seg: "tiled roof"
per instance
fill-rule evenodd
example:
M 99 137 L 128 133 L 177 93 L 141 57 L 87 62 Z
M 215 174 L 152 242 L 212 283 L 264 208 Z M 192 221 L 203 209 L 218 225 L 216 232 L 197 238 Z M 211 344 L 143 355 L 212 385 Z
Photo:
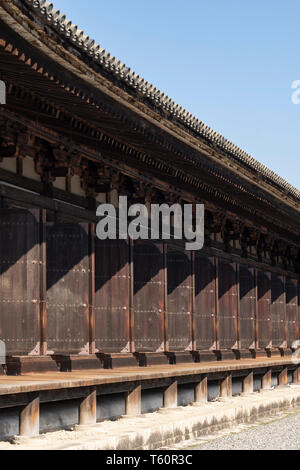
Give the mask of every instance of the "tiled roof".
M 154 106 L 159 107 L 166 111 L 180 122 L 200 136 L 225 151 L 238 161 L 246 165 L 260 175 L 278 186 L 283 190 L 296 198 L 300 200 L 300 191 L 295 187 L 282 178 L 218 133 L 206 125 L 172 100 L 165 94 L 142 78 L 127 66 L 111 55 L 69 20 L 59 10 L 55 9 L 54 4 L 44 0 L 24 0 L 24 2 L 35 9 L 36 12 L 61 35 L 63 35 L 105 69 L 115 75 L 120 81 L 125 83 L 152 101 Z

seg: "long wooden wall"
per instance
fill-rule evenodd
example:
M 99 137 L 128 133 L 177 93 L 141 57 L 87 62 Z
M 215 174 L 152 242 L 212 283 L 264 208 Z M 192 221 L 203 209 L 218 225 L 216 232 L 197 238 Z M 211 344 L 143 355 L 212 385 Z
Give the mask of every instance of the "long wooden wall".
M 300 333 L 300 288 L 299 277 L 243 260 L 233 261 L 228 254 L 218 255 L 184 251 L 179 245 L 168 243 L 114 241 L 101 241 L 95 236 L 92 224 L 64 220 L 46 221 L 44 209 L 2 209 L 0 220 L 0 293 L 1 297 L 0 338 L 6 343 L 8 354 L 27 355 L 145 352 L 281 348 L 290 348 Z

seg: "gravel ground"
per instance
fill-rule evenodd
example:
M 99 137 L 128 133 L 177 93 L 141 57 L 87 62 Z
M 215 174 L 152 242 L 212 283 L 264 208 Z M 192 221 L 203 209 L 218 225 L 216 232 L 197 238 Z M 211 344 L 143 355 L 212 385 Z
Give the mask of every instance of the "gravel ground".
M 271 422 L 265 423 L 261 423 L 257 426 L 245 430 L 241 430 L 213 440 L 209 442 L 198 445 L 194 445 L 189 449 L 196 450 L 300 450 L 300 412 L 275 419 Z

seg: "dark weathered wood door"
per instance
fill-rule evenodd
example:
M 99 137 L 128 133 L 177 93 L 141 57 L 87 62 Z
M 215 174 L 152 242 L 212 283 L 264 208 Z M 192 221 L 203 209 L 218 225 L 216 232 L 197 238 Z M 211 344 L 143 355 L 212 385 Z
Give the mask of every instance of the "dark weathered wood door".
M 257 317 L 258 339 L 258 348 L 267 348 L 272 346 L 272 332 L 271 309 L 271 273 L 266 271 L 258 270 L 257 275 L 257 290 L 258 294 Z
M 39 219 L 40 211 L 36 209 L 29 210 L 15 209 L 0 209 L 0 340 L 5 342 L 7 354 L 38 355 L 40 351 L 39 324 L 39 310 L 40 306 L 39 281 L 40 266 L 39 259 Z
M 272 330 L 272 347 L 285 347 L 285 329 L 286 325 L 285 310 L 285 298 L 284 277 L 272 272 L 271 279 L 271 308 Z
M 236 265 L 227 261 L 219 259 L 218 266 L 219 266 L 218 273 L 218 285 L 219 309 L 218 320 L 219 324 L 218 333 L 219 349 L 227 349 L 238 348 L 237 327 L 237 305 L 238 299 L 237 294 L 236 269 Z
M 286 320 L 287 342 L 287 347 L 291 347 L 294 342 L 298 339 L 297 329 L 298 325 L 297 326 L 298 316 L 298 305 L 297 284 L 297 280 L 292 278 L 286 277 Z
M 178 247 L 169 245 L 167 253 L 167 284 L 168 336 L 169 351 L 184 350 L 192 350 L 192 345 L 191 324 L 192 320 L 191 313 L 192 308 L 191 263 L 191 254 Z
M 238 320 L 239 318 L 239 335 L 240 347 L 243 349 L 255 349 L 255 331 L 256 299 L 255 276 L 254 269 L 247 266 L 240 265 L 239 268 L 239 295 L 240 299 Z
M 206 350 L 216 348 L 216 334 L 215 329 L 216 313 L 215 270 L 214 257 L 207 257 L 196 254 L 195 257 L 194 271 L 195 281 L 195 307 L 194 314 L 195 336 L 195 346 L 197 350 Z
M 134 293 L 134 301 L 133 305 L 134 315 L 134 342 L 136 351 L 164 351 L 164 263 L 163 244 L 146 241 L 135 241 L 133 251 Z
M 72 223 L 47 223 L 47 295 L 46 312 L 47 320 L 46 333 L 48 354 L 89 353 L 89 274 L 88 247 L 88 224 Z
M 106 352 L 130 352 L 129 322 L 129 282 L 130 278 L 129 257 L 129 250 L 128 241 L 124 240 L 99 240 L 96 236 L 95 243 L 95 343 L 97 351 Z

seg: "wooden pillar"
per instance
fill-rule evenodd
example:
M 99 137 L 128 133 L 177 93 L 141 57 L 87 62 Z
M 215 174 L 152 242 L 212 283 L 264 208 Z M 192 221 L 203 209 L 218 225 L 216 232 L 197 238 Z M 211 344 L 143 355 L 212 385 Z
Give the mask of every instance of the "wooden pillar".
M 140 415 L 141 413 L 141 386 L 139 385 L 130 391 L 126 392 L 125 399 L 125 414 L 129 416 L 133 416 Z
M 96 408 L 97 402 L 96 389 L 93 389 L 89 394 L 89 395 L 81 400 L 79 407 L 79 425 L 92 425 L 96 424 Z
M 191 330 L 192 346 L 192 350 L 195 351 L 197 350 L 196 332 L 195 313 L 195 303 L 196 299 L 195 298 L 195 253 L 194 250 L 191 254 Z
M 95 354 L 95 273 L 95 225 L 90 223 L 89 228 L 89 350 L 90 354 Z
M 300 381 L 300 368 L 298 365 L 294 371 L 293 369 L 293 383 L 299 383 Z
M 229 397 L 227 398 L 232 397 L 232 374 L 230 373 L 228 373 L 224 379 L 221 379 L 220 384 L 220 397 L 224 398 Z
M 194 391 L 194 402 L 197 403 L 206 403 L 207 401 L 208 396 L 207 383 L 207 376 L 203 376 L 200 381 L 196 384 Z
M 280 346 L 284 349 L 287 349 L 288 345 L 287 342 L 288 338 L 287 329 L 287 305 L 286 301 L 287 297 L 286 292 L 286 277 L 284 274 L 283 279 L 283 284 L 284 288 L 283 297 L 283 308 L 284 312 L 283 329 L 283 338 L 284 340 L 282 345 Z
M 219 334 L 219 260 L 217 256 L 215 256 L 215 307 L 215 338 L 216 348 L 214 349 L 218 350 L 220 349 Z
M 47 212 L 45 208 L 40 211 L 40 345 L 41 343 L 40 352 L 41 355 L 47 355 L 47 331 L 46 333 L 47 326 L 46 307 L 47 285 L 47 277 L 46 254 L 46 222 Z
M 266 373 L 263 375 L 262 380 L 262 389 L 271 389 L 272 379 L 272 369 L 268 369 Z
M 164 262 L 163 263 L 164 295 L 164 338 L 165 352 L 169 352 L 168 328 L 168 300 L 167 279 L 167 243 L 163 241 L 163 258 Z
M 240 350 L 241 348 L 240 333 L 240 267 L 239 263 L 235 263 L 236 269 L 236 304 L 237 312 L 235 325 L 236 331 L 236 346 L 238 346 L 234 349 Z
M 258 274 L 257 269 L 254 269 L 254 273 L 255 291 L 255 349 L 258 349 L 259 347 L 259 339 L 258 341 L 259 336 L 259 332 L 258 313 Z
M 253 393 L 253 372 L 249 372 L 247 376 L 243 377 L 243 382 L 242 387 L 243 393 Z
M 130 352 L 135 354 L 134 328 L 135 324 L 134 305 L 134 262 L 133 258 L 134 254 L 134 241 L 130 238 L 128 242 L 129 256 L 129 313 L 129 328 L 130 348 Z
M 71 193 L 71 188 L 72 174 L 72 170 L 69 166 L 67 173 L 66 180 L 66 191 Z
M 24 175 L 23 174 L 23 156 L 18 155 L 16 159 L 16 173 L 20 176 Z
M 288 370 L 289 369 L 285 368 L 280 372 L 279 371 L 278 378 L 278 386 L 283 385 L 287 385 L 288 383 Z
M 166 387 L 163 393 L 163 407 L 166 408 L 173 408 L 177 407 L 177 391 L 178 385 L 177 381 L 172 382 L 168 387 Z
M 39 435 L 39 408 L 40 402 L 38 394 L 32 394 L 27 405 L 25 405 L 20 413 L 19 418 L 19 436 L 25 436 L 30 437 Z

